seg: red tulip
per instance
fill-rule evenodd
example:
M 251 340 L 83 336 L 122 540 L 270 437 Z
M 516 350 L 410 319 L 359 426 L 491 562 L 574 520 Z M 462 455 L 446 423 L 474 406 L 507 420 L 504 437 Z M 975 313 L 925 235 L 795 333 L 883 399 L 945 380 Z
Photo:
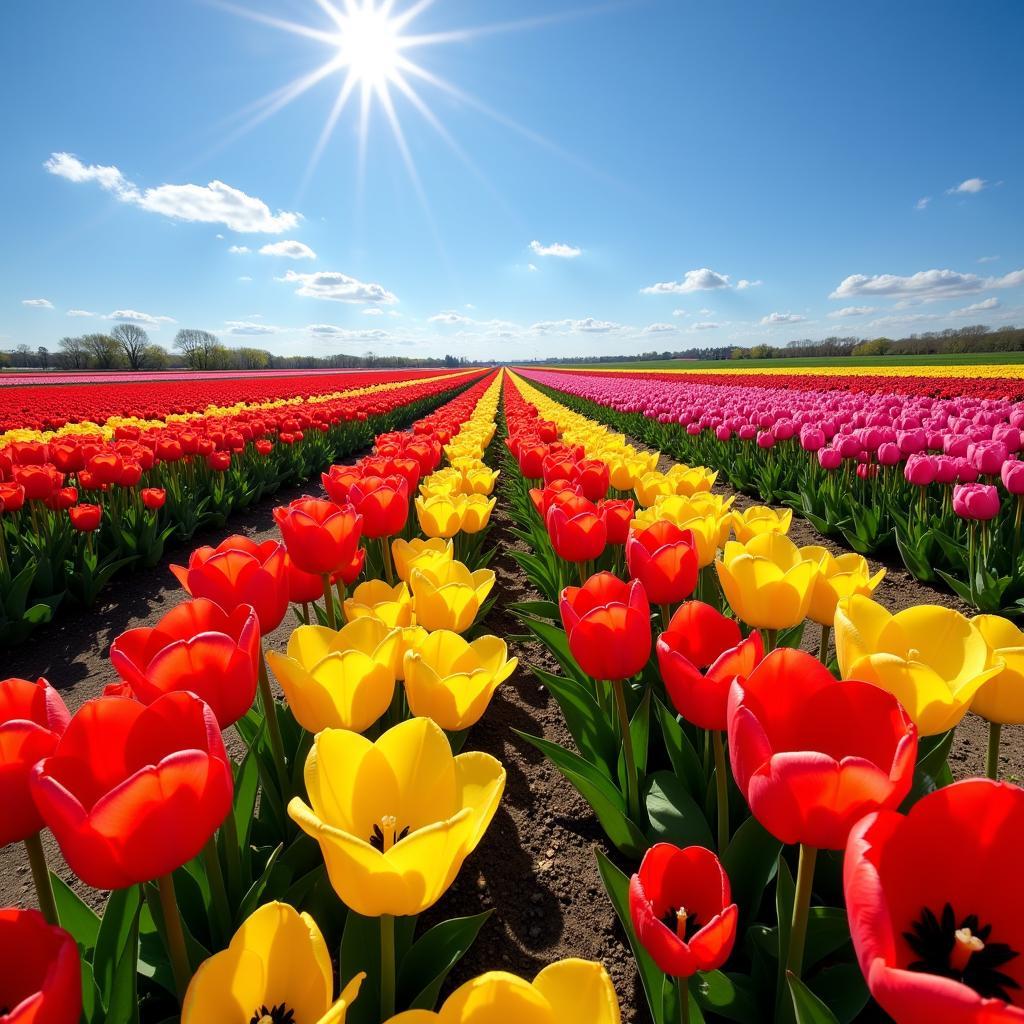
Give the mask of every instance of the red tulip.
M 366 550 L 362 547 L 358 547 L 351 563 L 347 566 L 343 568 L 335 575 L 334 582 L 339 578 L 347 586 L 351 586 L 359 577 L 362 573 L 365 565 Z
M 614 545 L 623 545 L 627 542 L 631 523 L 634 517 L 635 509 L 635 503 L 633 499 L 605 499 L 598 502 L 598 512 L 604 516 L 608 535 L 608 543 Z
M 362 479 L 363 470 L 357 466 L 332 465 L 327 473 L 321 475 L 322 484 L 330 500 L 339 505 L 348 503 L 349 490 L 352 485 Z
M 83 532 L 92 532 L 99 528 L 103 511 L 99 505 L 91 504 L 81 504 L 67 509 L 73 529 Z
M 23 485 L 12 483 L 4 483 L 0 485 L 0 499 L 3 503 L 4 511 L 9 512 L 14 512 L 19 510 L 23 507 L 26 495 Z
M 206 464 L 213 472 L 225 472 L 230 468 L 231 460 L 230 452 L 224 451 L 212 451 L 206 457 Z
M 29 777 L 35 764 L 53 752 L 70 719 L 66 706 L 57 691 L 42 677 L 34 683 L 17 677 L 0 681 L 0 834 L 0 847 L 27 839 L 42 829 L 43 823 L 29 792 Z
M 276 508 L 273 514 L 284 539 L 289 555 L 298 567 L 304 571 L 317 574 L 332 573 L 351 565 L 361 536 L 362 519 L 351 505 L 339 506 L 323 499 L 305 498 L 293 501 L 290 505 Z
M 627 584 L 609 572 L 601 572 L 589 578 L 583 587 L 569 587 L 562 591 L 559 604 L 562 622 L 566 632 L 571 652 L 582 670 L 595 680 L 620 680 L 632 677 L 642 671 L 650 655 L 651 647 L 650 607 L 642 586 L 636 581 Z
M 201 599 L 180 604 L 162 618 L 155 627 L 128 630 L 115 639 L 110 650 L 110 660 L 115 670 L 131 687 L 133 695 L 144 704 L 150 704 L 165 693 L 182 690 L 193 692 L 211 707 L 222 730 L 231 725 L 248 712 L 254 700 L 258 678 L 260 651 L 260 630 L 255 611 L 249 605 L 239 605 L 229 614 L 211 601 Z
M 148 510 L 157 510 L 163 507 L 166 501 L 166 491 L 162 488 L 143 488 L 140 493 L 143 504 Z
M 897 807 L 910 790 L 917 751 L 917 730 L 895 696 L 873 685 L 855 680 L 837 681 L 819 661 L 805 652 L 783 648 L 770 653 L 746 679 L 732 682 L 727 711 L 729 747 L 734 776 L 754 815 L 769 832 L 786 844 L 799 843 L 816 848 L 843 849 L 853 823 L 872 811 Z
M 63 475 L 51 466 L 47 465 L 27 465 L 15 467 L 14 472 L 14 480 L 24 488 L 25 497 L 31 500 L 42 500 L 46 498 L 55 490 L 63 485 Z
M 582 489 L 585 496 L 590 500 L 596 502 L 606 497 L 610 484 L 610 472 L 608 466 L 604 461 L 597 459 L 587 459 L 577 462 L 575 469 L 576 473 L 575 479 Z
M 390 537 L 402 531 L 405 527 L 409 512 L 409 488 L 405 478 L 398 476 L 385 477 L 362 477 L 348 488 L 348 500 L 362 518 L 362 535 L 369 538 Z
M 853 944 L 870 991 L 886 1013 L 901 1024 L 1000 1024 L 1024 1020 L 1024 957 L 1024 912 L 1019 875 L 1019 853 L 1024 837 L 1024 789 L 983 779 L 970 779 L 934 791 L 914 804 L 906 816 L 889 809 L 867 815 L 853 827 L 845 850 L 844 887 Z
M 594 560 L 602 554 L 607 544 L 607 526 L 595 505 L 584 498 L 575 498 L 550 504 L 546 518 L 546 526 L 554 551 L 560 558 L 574 562 Z
M 718 969 L 728 959 L 735 941 L 738 917 L 738 906 L 732 902 L 729 879 L 719 860 L 710 850 L 697 846 L 682 849 L 660 842 L 648 850 L 637 873 L 632 876 L 629 891 L 630 914 L 637 937 L 661 970 L 672 977 L 687 978 L 698 972 Z
M 49 925 L 39 911 L 5 908 L 0 910 L 0 996 L 0 1019 L 6 1024 L 78 1024 L 82 1010 L 82 993 L 80 955 L 75 939 L 63 929 Z
M 62 511 L 72 508 L 78 502 L 78 490 L 74 487 L 64 487 L 54 491 L 45 501 L 47 505 L 52 509 Z
M 702 729 L 722 731 L 726 729 L 727 707 L 730 687 L 735 677 L 746 678 L 763 659 L 763 642 L 759 632 L 754 631 L 744 640 L 737 622 L 723 615 L 711 606 L 698 601 L 690 601 L 681 605 L 672 617 L 667 630 L 659 635 L 656 646 L 659 668 L 669 696 L 679 714 Z
M 212 710 L 192 693 L 176 692 L 163 695 L 148 706 L 121 697 L 102 697 L 86 702 L 72 719 L 53 754 L 33 767 L 31 791 L 44 820 L 53 832 L 71 869 L 88 885 L 100 889 L 121 888 L 168 874 L 198 854 L 231 809 L 232 775 L 218 724 Z
M 271 539 L 259 545 L 242 535 L 226 538 L 217 548 L 201 547 L 192 552 L 187 568 L 176 565 L 169 567 L 184 588 L 193 598 L 208 598 L 229 613 L 242 605 L 250 605 L 256 611 L 261 633 L 265 635 L 274 630 L 284 620 L 289 604 L 287 555 L 282 544 Z
M 641 580 L 650 602 L 660 605 L 675 604 L 688 598 L 696 587 L 699 569 L 692 531 L 682 529 L 668 520 L 660 520 L 643 529 L 632 531 L 626 544 L 626 561 L 631 577 Z

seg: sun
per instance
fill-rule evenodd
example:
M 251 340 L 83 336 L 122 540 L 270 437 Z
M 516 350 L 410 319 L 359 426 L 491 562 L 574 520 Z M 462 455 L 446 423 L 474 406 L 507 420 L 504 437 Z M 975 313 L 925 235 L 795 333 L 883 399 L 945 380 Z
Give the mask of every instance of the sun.
M 390 17 L 386 6 L 377 7 L 371 0 L 364 7 L 355 9 L 343 16 L 343 23 L 338 40 L 338 60 L 341 67 L 347 69 L 357 85 L 370 86 L 377 89 L 394 80 L 401 61 L 401 29 L 397 18 Z

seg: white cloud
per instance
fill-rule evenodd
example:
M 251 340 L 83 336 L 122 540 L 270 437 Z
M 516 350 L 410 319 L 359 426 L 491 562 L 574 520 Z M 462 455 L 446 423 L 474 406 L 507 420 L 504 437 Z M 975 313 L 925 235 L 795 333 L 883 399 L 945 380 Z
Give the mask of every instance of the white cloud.
M 975 194 L 980 192 L 986 188 L 990 183 L 981 178 L 974 177 L 965 180 L 957 185 L 946 190 L 947 194 Z
M 538 256 L 547 257 L 555 257 L 567 259 L 572 259 L 580 256 L 583 252 L 580 248 L 564 243 L 558 242 L 547 245 L 543 245 L 540 241 L 535 240 L 530 243 L 529 249 Z
M 1024 284 L 1024 269 L 1014 271 L 1000 277 L 984 278 L 971 273 L 961 273 L 946 269 L 933 269 L 926 271 L 920 271 L 910 276 L 902 276 L 889 274 L 873 275 L 851 275 L 844 279 L 830 297 L 834 299 L 862 297 L 889 297 L 914 302 L 928 302 L 971 294 L 992 288 L 1010 288 Z
M 228 248 L 228 252 L 231 254 L 249 254 L 253 251 L 248 246 L 242 245 L 233 245 Z
M 737 290 L 745 290 L 749 288 L 758 287 L 763 285 L 763 280 L 754 280 L 740 279 L 736 285 Z
M 185 184 L 166 184 L 142 190 L 126 178 L 116 166 L 86 165 L 71 153 L 52 153 L 43 166 L 50 173 L 76 183 L 94 182 L 121 201 L 173 219 L 191 222 L 222 224 L 231 230 L 241 233 L 280 234 L 297 226 L 301 216 L 295 212 L 279 211 L 274 215 L 265 202 L 218 180 L 211 181 L 207 185 Z
M 715 330 L 725 325 L 719 323 L 702 321 L 704 322 L 696 322 L 692 324 L 690 330 L 696 331 Z
M 774 312 L 763 317 L 760 322 L 763 325 L 777 325 L 801 322 L 806 319 L 804 316 L 789 312 Z
M 989 298 L 954 311 L 947 315 L 956 316 L 969 316 L 974 313 L 986 311 L 998 308 L 1002 305 L 1000 301 L 997 297 L 989 297 Z
M 587 334 L 596 333 L 613 333 L 623 329 L 623 325 L 613 322 L 597 320 L 591 316 L 580 320 L 567 319 L 556 321 L 544 321 L 533 324 L 529 331 L 534 334 L 542 334 L 557 333 L 564 334 L 583 333 Z
M 661 282 L 642 289 L 643 294 L 685 294 L 699 291 L 720 289 L 730 287 L 728 275 L 720 274 L 708 268 L 701 268 L 688 271 L 684 274 L 683 280 L 676 282 Z
M 529 263 L 527 267 L 529 272 L 538 272 L 538 267 L 532 263 Z
M 242 283 L 251 283 L 254 279 L 248 275 L 243 275 L 238 277 L 238 281 Z
M 997 255 L 989 255 L 978 258 L 977 262 L 980 264 L 984 264 L 998 261 L 1001 258 Z
M 387 340 L 390 336 L 386 331 L 378 329 L 362 330 L 353 330 L 330 324 L 313 324 L 306 327 L 307 332 L 316 336 L 347 340 L 378 341 Z
M 130 309 L 120 309 L 105 315 L 103 319 L 142 325 L 157 329 L 164 323 L 172 324 L 177 322 L 173 317 L 153 315 Z
M 225 325 L 225 333 L 230 335 L 251 336 L 259 336 L 277 334 L 282 329 L 272 325 L 253 322 L 251 321 L 227 321 Z
M 45 298 L 31 298 L 22 300 L 22 305 L 29 307 L 45 309 L 53 309 L 53 303 L 49 300 Z
M 667 323 L 654 323 L 645 327 L 641 333 L 646 335 L 671 332 L 678 330 L 678 326 Z
M 68 317 L 83 318 L 93 317 L 97 315 L 90 311 L 79 309 L 69 309 L 66 314 Z
M 379 316 L 383 315 L 384 311 L 378 307 L 370 307 L 362 310 L 363 315 L 372 316 Z
M 430 317 L 428 322 L 449 325 L 464 325 L 476 323 L 473 319 L 454 311 L 444 311 Z
M 871 322 L 868 326 L 873 327 L 907 326 L 917 324 L 940 322 L 952 319 L 972 319 L 981 314 L 990 312 L 1001 307 L 1001 302 L 995 297 L 990 297 L 978 302 L 943 313 L 898 314 L 879 318 Z
M 708 317 L 714 314 L 714 310 L 707 308 L 701 308 L 698 312 L 700 316 Z
M 876 307 L 868 306 L 848 306 L 829 313 L 828 316 L 834 319 L 867 315 L 876 311 Z
M 673 317 L 687 317 L 689 314 L 687 310 L 681 309 L 677 309 L 673 311 Z
M 324 271 L 312 273 L 299 273 L 289 269 L 284 277 L 275 279 L 281 282 L 298 284 L 296 295 L 327 300 L 351 303 L 368 303 L 395 304 L 398 300 L 396 296 L 378 283 L 365 283 L 343 273 L 331 271 Z
M 295 260 L 302 259 L 316 259 L 316 254 L 310 247 L 299 241 L 293 240 L 287 240 L 278 242 L 266 244 L 259 249 L 260 255 L 279 256 Z
M 917 201 L 914 208 L 919 211 L 925 210 L 930 204 L 932 197 L 930 196 L 924 196 Z

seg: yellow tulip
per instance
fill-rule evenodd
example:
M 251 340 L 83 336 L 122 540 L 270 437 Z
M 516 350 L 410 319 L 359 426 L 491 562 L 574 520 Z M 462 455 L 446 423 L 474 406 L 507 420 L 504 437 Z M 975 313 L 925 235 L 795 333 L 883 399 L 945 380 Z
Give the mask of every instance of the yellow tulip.
M 804 558 L 797 547 L 784 534 L 766 533 L 755 537 L 747 544 L 731 541 L 726 544 L 723 555 L 715 564 L 725 597 L 736 616 L 750 626 L 761 629 L 778 630 L 795 626 L 806 618 L 819 570 L 817 563 Z
M 645 508 L 654 505 L 658 498 L 676 494 L 676 481 L 665 474 L 657 471 L 650 471 L 643 474 L 635 483 L 634 490 L 638 503 Z
M 869 597 L 853 596 L 838 602 L 835 619 L 835 637 L 837 656 L 842 677 L 872 682 L 898 697 L 924 737 L 951 730 L 963 718 L 980 688 L 1003 672 L 1006 662 L 993 654 L 980 629 L 960 613 L 940 606 L 918 605 L 893 615 Z
M 490 496 L 493 492 L 501 471 L 494 471 L 481 464 L 475 467 L 462 468 L 463 492 L 467 494 L 478 494 Z
M 413 607 L 412 596 L 406 583 L 401 582 L 392 587 L 382 580 L 369 580 L 356 587 L 351 596 L 344 601 L 343 610 L 347 621 L 351 622 L 360 617 L 377 618 L 390 627 L 405 627 L 413 625 Z
M 449 467 L 436 471 L 421 481 L 419 488 L 421 496 L 427 498 L 433 496 L 454 496 L 461 493 L 463 481 L 462 474 Z
M 267 661 L 281 685 L 293 714 L 301 726 L 312 733 L 327 728 L 342 728 L 362 732 L 378 720 L 390 706 L 395 690 L 397 660 L 400 653 L 401 632 L 372 617 L 358 617 L 339 631 L 316 625 L 300 626 L 291 633 L 286 656 L 272 650 L 267 653 Z
M 675 494 L 688 497 L 697 494 L 710 492 L 718 476 L 717 471 L 711 471 L 704 467 L 690 467 L 680 464 L 673 465 L 666 476 L 675 482 Z
M 741 512 L 735 510 L 731 514 L 731 525 L 736 540 L 745 544 L 754 537 L 764 533 L 788 534 L 792 522 L 793 510 L 788 508 L 777 510 L 767 506 L 752 506 Z
M 662 498 L 656 506 L 639 511 L 631 523 L 631 529 L 640 530 L 659 521 L 668 520 L 681 528 L 692 532 L 699 566 L 703 568 L 713 563 L 720 547 L 721 531 L 719 518 L 713 515 L 680 515 L 679 519 L 674 516 L 663 514 L 669 507 Z M 683 512 L 693 512 L 688 506 L 678 511 Z
M 329 729 L 317 734 L 303 772 L 310 804 L 293 797 L 287 809 L 300 828 L 319 843 L 331 883 L 341 900 L 355 912 L 368 917 L 417 915 L 432 906 L 452 884 L 465 858 L 477 847 L 495 813 L 505 786 L 506 772 L 496 759 L 478 750 L 454 756 L 443 730 L 429 719 L 417 718 L 396 725 L 373 743 L 358 733 Z
M 513 673 L 518 663 L 516 657 L 509 660 L 505 641 L 493 636 L 484 636 L 470 643 L 456 633 L 444 629 L 430 633 L 417 650 L 410 652 L 405 659 L 405 687 L 410 709 L 414 716 L 430 718 L 447 731 L 460 731 L 475 725 L 487 708 L 498 686 Z
M 638 481 L 647 473 L 656 469 L 659 456 L 658 453 L 651 453 L 653 460 L 648 454 L 622 454 L 616 457 L 609 465 L 611 486 L 621 491 L 628 491 L 633 489 Z
M 435 566 L 449 562 L 454 559 L 454 550 L 452 542 L 443 538 L 418 539 L 406 540 L 400 538 L 392 541 L 392 553 L 396 572 L 400 579 L 408 583 L 413 569 Z
M 462 529 L 462 516 L 459 497 L 455 495 L 432 494 L 426 497 L 416 497 L 415 504 L 419 525 L 425 536 L 433 538 L 452 538 Z
M 1008 620 L 997 615 L 979 615 L 972 620 L 996 656 L 1006 664 L 1003 670 L 979 689 L 971 704 L 971 710 L 989 721 L 1002 725 L 1013 725 L 1024 724 L 1024 633 Z
M 405 676 L 404 658 L 407 653 L 417 650 L 430 634 L 422 626 L 411 626 L 399 630 L 400 638 L 397 651 L 398 656 L 396 660 L 396 679 L 404 682 Z
M 804 558 L 818 562 L 820 572 L 814 586 L 808 616 L 814 621 L 825 626 L 833 626 L 837 604 L 841 599 L 855 595 L 872 596 L 886 574 L 884 567 L 872 576 L 867 560 L 861 555 L 851 552 L 835 556 L 824 547 L 810 545 L 799 549 Z
M 620 1024 L 622 1015 L 611 978 L 601 964 L 575 959 L 568 959 L 551 964 L 542 970 L 531 983 L 505 972 L 492 972 L 467 982 L 452 994 L 437 1013 L 423 1010 L 407 1011 L 392 1018 L 388 1024 Z
M 248 1024 L 252 1021 L 287 1019 L 315 1024 L 344 1024 L 347 1011 L 358 995 L 365 974 L 359 974 L 350 981 L 337 1001 L 333 1001 L 333 974 L 330 953 L 313 917 L 279 901 L 262 905 L 242 923 L 227 948 L 202 962 L 189 984 L 181 1012 L 181 1024 Z
M 465 496 L 462 511 L 462 531 L 468 534 L 475 534 L 486 528 L 497 499 L 488 497 L 481 493 L 473 493 Z
M 480 569 L 472 572 L 461 562 L 454 561 L 435 568 L 413 570 L 411 580 L 417 623 L 430 631 L 441 629 L 462 633 L 472 625 L 495 582 L 495 573 L 489 569 Z

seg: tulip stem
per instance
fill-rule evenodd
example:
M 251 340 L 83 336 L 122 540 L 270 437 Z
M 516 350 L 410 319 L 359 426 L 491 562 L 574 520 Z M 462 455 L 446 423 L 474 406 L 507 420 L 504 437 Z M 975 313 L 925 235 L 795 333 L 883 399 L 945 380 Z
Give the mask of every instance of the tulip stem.
M 192 974 L 181 918 L 177 902 L 172 874 L 166 874 L 157 879 L 161 909 L 164 922 L 164 936 L 179 998 L 183 1002 Z
M 999 761 L 1002 724 L 990 721 L 986 765 L 988 778 L 998 781 L 999 775 Z
M 277 713 L 277 708 L 269 680 L 264 653 L 261 644 L 260 653 L 259 678 L 259 687 L 271 750 L 281 790 L 282 800 L 286 803 L 290 794 L 290 784 L 286 764 L 283 743 Z
M 221 826 L 226 852 L 228 882 L 232 892 L 239 900 L 243 894 L 240 841 L 233 806 Z
M 630 819 L 637 825 L 640 821 L 639 788 L 637 771 L 623 681 L 617 678 L 612 684 L 619 721 L 625 765 L 627 806 Z
M 723 733 L 719 730 L 713 730 L 712 737 L 714 752 L 717 800 L 717 834 L 719 856 L 723 855 L 729 842 L 729 804 L 728 775 L 723 740 Z
M 831 632 L 831 627 L 827 625 L 822 625 L 818 656 L 822 664 L 827 668 L 829 664 L 828 656 Z
M 57 909 L 45 853 L 41 841 L 41 833 L 37 832 L 23 840 L 26 849 L 35 886 L 39 908 L 49 925 L 58 925 L 59 921 Z
M 205 870 L 210 890 L 212 906 L 220 943 L 223 948 L 230 940 L 232 932 L 231 928 L 232 916 L 223 872 L 217 847 L 216 833 L 214 834 L 203 848 L 203 858 Z M 228 817 L 233 817 L 233 810 L 229 810 Z
M 379 537 L 378 541 L 385 578 L 389 586 L 395 586 L 395 576 L 391 558 L 390 548 L 386 537 Z
M 380 1005 L 382 1022 L 391 1020 L 395 1012 L 395 921 L 392 915 L 384 914 L 379 917 L 380 937 Z
M 678 1021 L 682 1024 L 689 1024 L 689 977 L 678 977 L 675 982 L 677 991 L 677 998 L 679 1013 Z
M 331 581 L 329 572 L 322 575 L 324 595 L 328 626 L 332 630 L 337 630 L 337 624 L 334 597 Z
M 787 967 L 797 978 L 801 978 L 814 872 L 818 849 L 801 843 L 794 901 Z
M 769 653 L 776 649 L 778 641 L 778 629 L 764 629 L 764 653 Z
M 670 604 L 666 603 L 660 606 L 660 611 L 662 622 L 662 631 L 668 631 L 672 615 Z

